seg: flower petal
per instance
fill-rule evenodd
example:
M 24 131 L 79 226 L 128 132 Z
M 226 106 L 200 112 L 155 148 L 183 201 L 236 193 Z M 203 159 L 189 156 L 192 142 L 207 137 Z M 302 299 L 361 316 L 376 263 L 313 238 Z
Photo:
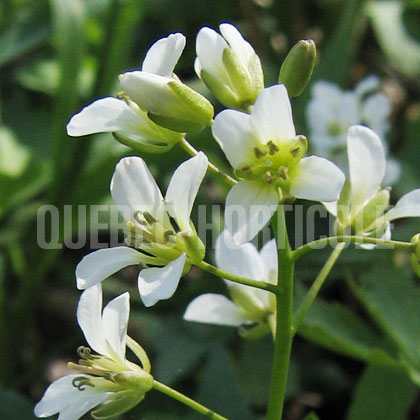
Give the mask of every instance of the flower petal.
M 287 91 L 284 85 L 277 85 L 263 89 L 259 95 L 254 106 L 250 119 L 250 124 L 253 131 L 264 144 L 271 140 L 275 142 L 280 142 L 285 140 L 289 140 L 295 137 L 296 133 L 293 121 L 291 106 Z
M 373 131 L 366 127 L 358 125 L 350 127 L 348 131 L 348 141 L 347 145 L 348 151 L 350 179 L 351 183 L 351 201 L 353 205 L 361 205 L 375 193 L 376 193 L 380 186 L 384 176 L 386 163 L 384 150 L 380 139 Z
M 80 297 L 77 309 L 77 321 L 84 334 L 86 341 L 93 350 L 102 355 L 108 355 L 108 350 L 105 338 L 102 319 L 102 291 L 101 284 L 99 283 L 85 290 Z
M 208 293 L 197 297 L 189 304 L 183 317 L 185 320 L 210 324 L 233 326 L 235 327 L 240 325 L 247 321 L 244 311 L 226 297 L 222 295 Z
M 127 292 L 110 301 L 103 310 L 102 320 L 105 339 L 112 349 L 119 357 L 121 361 L 125 361 L 125 354 L 127 330 L 130 308 L 129 293 Z
M 385 216 L 388 221 L 394 220 L 399 218 L 412 217 L 420 217 L 420 189 L 416 189 L 406 194 L 396 203 L 395 207 L 388 211 Z
M 83 392 L 77 389 L 71 382 L 76 378 L 81 376 L 78 374 L 64 376 L 55 381 L 48 387 L 41 400 L 35 405 L 34 412 L 37 417 L 48 417 L 74 406 L 74 408 L 82 402 L 84 412 L 76 411 L 72 417 L 68 416 L 65 418 L 68 420 L 77 420 L 85 413 L 105 400 L 110 394 L 99 391 L 93 387 L 86 387 Z
M 233 240 L 231 235 L 228 230 L 224 230 L 217 238 L 215 252 L 215 258 L 217 266 L 224 271 L 240 276 L 262 281 L 266 281 L 264 274 L 265 274 L 265 269 L 257 249 L 252 243 L 245 243 L 241 245 L 237 245 Z
M 208 160 L 205 154 L 201 152 L 196 156 L 189 159 L 180 165 L 175 171 L 170 181 L 166 195 L 165 200 L 169 214 L 175 219 L 179 227 L 183 231 L 190 231 L 190 216 L 195 199 L 202 181 L 206 173 L 208 165 Z
M 111 181 L 111 191 L 112 197 L 118 208 L 125 220 L 132 220 L 136 211 L 147 211 L 153 215 L 160 214 L 160 210 L 163 205 L 163 197 L 153 177 L 147 167 L 145 162 L 140 157 L 128 157 L 120 160 L 116 167 L 114 174 Z
M 108 97 L 96 101 L 82 109 L 81 111 L 73 116 L 67 125 L 67 132 L 69 136 L 81 136 L 94 133 L 105 132 L 123 131 L 135 133 L 141 129 L 142 121 L 140 115 L 135 112 L 122 100 L 116 98 Z
M 326 159 L 315 156 L 301 159 L 296 169 L 296 173 L 291 174 L 291 184 L 290 191 L 293 196 L 299 198 L 317 201 L 326 201 L 324 202 L 334 201 L 338 199 L 345 180 L 344 173 L 334 164 Z
M 125 267 L 138 264 L 142 261 L 142 254 L 134 249 L 122 246 L 113 248 L 101 249 L 93 252 L 84 257 L 76 267 L 76 277 L 78 289 L 84 289 L 90 287 L 107 278 L 116 272 Z
M 255 157 L 253 148 L 261 144 L 252 132 L 250 125 L 250 116 L 242 112 L 228 109 L 221 112 L 216 116 L 212 128 L 212 132 L 214 137 L 220 146 L 232 166 L 237 169 L 256 158 Z
M 199 77 L 202 69 L 204 68 L 207 72 L 218 75 L 225 80 L 229 80 L 229 77 L 222 63 L 223 50 L 228 47 L 226 42 L 214 29 L 207 27 L 202 27 L 197 35 L 196 42 L 196 51 L 198 63 L 194 66 Z
M 251 45 L 244 39 L 242 35 L 236 27 L 232 24 L 224 23 L 219 26 L 220 31 L 221 33 L 232 49 L 239 57 L 244 64 L 247 66 L 251 58 L 255 53 Z
M 184 49 L 186 43 L 186 39 L 184 35 L 180 33 L 174 33 L 165 38 L 160 39 L 153 44 L 148 51 L 144 59 L 142 67 L 142 71 L 161 75 L 170 77 L 173 72 L 174 68 L 180 57 Z
M 146 307 L 152 306 L 158 301 L 170 298 L 176 290 L 187 258 L 184 252 L 178 258 L 171 262 L 167 266 L 160 268 L 155 267 L 153 268 L 143 269 L 140 273 L 138 279 L 138 287 L 141 298 Z
M 246 180 L 240 182 L 232 187 L 226 199 L 225 220 L 226 227 L 232 235 L 234 242 L 240 245 L 253 239 L 257 234 L 268 222 L 276 210 L 279 199 L 276 190 L 270 185 L 262 183 L 259 181 L 250 181 Z
M 277 244 L 274 238 L 266 243 L 263 247 L 260 252 L 260 258 L 265 267 L 265 269 L 268 275 L 265 281 L 269 281 L 273 284 L 277 284 L 278 265 L 278 261 Z

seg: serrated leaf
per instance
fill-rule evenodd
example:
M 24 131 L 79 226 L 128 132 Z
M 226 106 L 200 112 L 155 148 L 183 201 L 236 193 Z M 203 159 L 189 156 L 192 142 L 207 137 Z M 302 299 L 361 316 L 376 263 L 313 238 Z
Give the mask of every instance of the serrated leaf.
M 366 369 L 357 387 L 350 410 L 348 414 L 347 420 L 358 420 L 362 419 L 377 420 L 391 419 L 394 420 L 403 420 L 407 419 L 408 411 L 414 402 L 418 391 L 417 387 L 409 380 L 407 376 L 402 370 L 384 366 L 369 365 Z

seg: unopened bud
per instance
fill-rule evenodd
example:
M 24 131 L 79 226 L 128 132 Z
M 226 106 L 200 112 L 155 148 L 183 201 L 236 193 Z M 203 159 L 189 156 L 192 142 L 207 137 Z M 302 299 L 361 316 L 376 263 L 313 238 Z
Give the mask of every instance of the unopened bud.
M 310 79 L 313 71 L 316 60 L 316 47 L 313 40 L 301 40 L 291 49 L 283 63 L 280 70 L 278 81 L 286 86 L 290 97 L 294 97 L 299 96 Z

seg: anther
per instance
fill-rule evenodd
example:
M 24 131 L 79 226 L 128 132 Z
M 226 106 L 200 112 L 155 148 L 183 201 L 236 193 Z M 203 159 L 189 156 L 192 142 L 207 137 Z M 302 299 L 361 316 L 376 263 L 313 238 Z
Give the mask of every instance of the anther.
M 267 183 L 271 184 L 273 181 L 273 173 L 271 171 L 267 171 L 264 175 L 264 178 Z
M 279 147 L 271 140 L 267 142 L 267 147 L 268 145 L 270 155 L 273 155 L 279 151 Z
M 293 146 L 290 150 L 291 155 L 294 157 L 298 157 L 299 153 L 300 155 L 301 148 L 298 146 L 294 147 Z
M 128 96 L 124 91 L 121 91 L 116 94 L 116 97 L 125 101 L 127 105 L 130 105 L 130 100 Z M 119 76 L 122 77 L 122 75 Z
M 279 167 L 277 172 L 278 172 L 279 177 L 280 177 L 285 180 L 289 179 L 288 178 L 288 168 L 286 166 L 282 166 L 280 167 Z
M 143 216 L 146 221 L 149 225 L 154 225 L 152 224 L 157 223 L 157 221 L 153 216 L 151 213 L 147 212 L 143 212 Z
M 173 231 L 169 230 L 168 230 L 164 232 L 164 237 L 167 242 L 171 242 L 174 243 L 176 242 L 175 237 L 175 233 Z
M 244 166 L 244 167 L 240 169 L 245 175 L 252 175 L 252 170 L 250 166 Z
M 133 215 L 134 219 L 140 224 L 144 226 L 148 225 L 147 224 L 147 222 L 141 211 L 136 211 Z
M 258 147 L 254 147 L 254 153 L 257 159 L 259 159 L 267 154 L 268 153 L 264 150 L 259 149 Z
M 91 383 L 89 378 L 84 376 L 77 376 L 79 377 L 75 377 L 72 381 L 72 385 L 80 391 L 82 391 L 87 387 L 85 386 L 89 386 L 93 387 L 93 384 Z

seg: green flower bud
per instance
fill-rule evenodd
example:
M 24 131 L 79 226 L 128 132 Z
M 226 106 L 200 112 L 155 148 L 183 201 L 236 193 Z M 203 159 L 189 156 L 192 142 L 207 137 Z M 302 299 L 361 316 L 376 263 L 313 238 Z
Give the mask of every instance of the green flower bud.
M 121 85 L 127 95 L 132 100 L 138 104 L 140 108 L 146 111 L 149 118 L 155 123 L 170 130 L 182 132 L 198 131 L 211 124 L 214 113 L 213 107 L 207 99 L 186 85 L 177 80 L 162 76 L 140 72 L 125 73 L 121 78 Z
M 279 74 L 278 81 L 286 86 L 290 97 L 294 97 L 299 96 L 310 79 L 316 62 L 316 47 L 313 40 L 300 40 L 289 52 L 281 67 Z
M 416 247 L 414 252 L 416 257 L 420 260 L 420 233 L 419 233 L 415 235 L 411 238 L 411 243 L 416 244 Z

